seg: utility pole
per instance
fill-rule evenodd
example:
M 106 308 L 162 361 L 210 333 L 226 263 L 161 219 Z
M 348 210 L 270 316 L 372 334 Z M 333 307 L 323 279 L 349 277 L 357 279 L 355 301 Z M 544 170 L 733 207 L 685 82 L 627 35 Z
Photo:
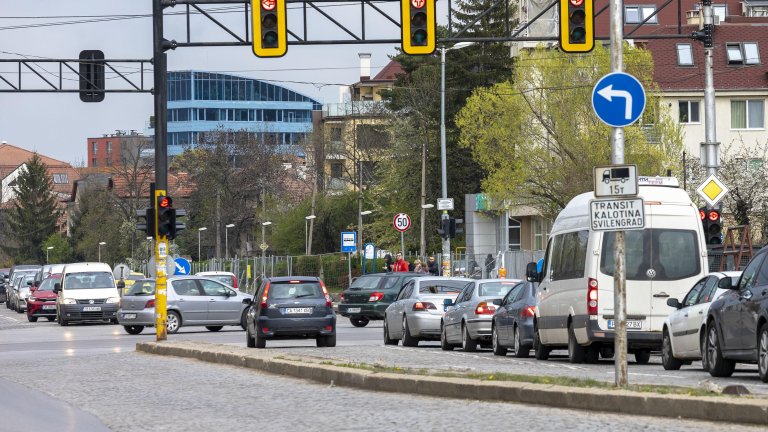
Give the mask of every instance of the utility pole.
M 220 262 L 221 254 L 221 246 L 220 229 L 221 225 L 220 212 L 220 191 L 217 190 L 216 195 L 216 223 L 215 221 L 216 227 L 216 258 L 217 262 Z
M 425 237 L 425 222 L 426 210 L 425 206 L 426 194 L 425 190 L 426 178 L 426 140 L 423 140 L 422 145 L 422 159 L 421 182 L 421 200 L 420 207 L 421 205 L 420 226 L 420 258 L 423 259 L 425 255 L 426 242 Z
M 447 183 L 446 127 L 445 124 L 445 59 L 447 48 L 441 47 L 441 88 L 440 92 L 441 104 L 440 132 L 441 166 L 441 198 L 448 198 Z M 442 237 L 442 257 L 441 261 L 442 269 L 441 275 L 448 277 L 451 276 L 450 238 L 447 234 Z M 441 216 L 441 226 L 445 226 L 442 222 L 450 218 L 447 210 L 444 210 Z
M 716 175 L 719 167 L 719 144 L 716 140 L 715 90 L 713 80 L 713 42 L 714 24 L 712 6 L 712 0 L 702 0 L 703 26 L 703 31 L 694 33 L 694 37 L 703 41 L 705 62 L 704 61 L 705 75 L 704 103 L 705 113 L 705 141 L 702 145 L 702 158 L 701 158 L 708 175 Z

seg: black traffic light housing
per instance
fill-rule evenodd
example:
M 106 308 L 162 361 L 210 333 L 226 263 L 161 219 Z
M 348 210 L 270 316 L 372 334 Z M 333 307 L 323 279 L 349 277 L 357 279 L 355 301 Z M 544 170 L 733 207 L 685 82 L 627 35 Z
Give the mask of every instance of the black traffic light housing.
M 287 50 L 287 31 L 286 0 L 252 0 L 253 42 L 253 51 L 256 56 L 265 58 L 274 57 L 280 57 L 286 54 Z
M 464 223 L 463 219 L 447 218 L 441 220 L 441 227 L 437 230 L 443 239 L 451 238 L 455 238 L 457 234 L 461 234 L 464 233 L 464 229 L 460 225 Z
M 104 100 L 105 96 L 104 90 L 105 88 L 105 76 L 104 53 L 99 50 L 85 50 L 80 52 L 79 57 L 79 93 L 81 101 L 86 102 L 100 102 Z
M 710 209 L 707 213 L 708 226 L 705 232 L 707 244 L 713 245 L 717 245 L 722 244 L 722 226 L 721 215 L 719 211 L 714 209 Z
M 435 0 L 401 0 L 401 45 L 404 53 L 412 55 L 430 55 L 436 50 L 436 29 Z
M 136 213 L 138 219 L 144 218 L 146 222 L 137 222 L 136 229 L 145 232 L 147 236 L 155 237 L 155 208 L 147 208 L 143 210 L 137 210 Z
M 560 17 L 559 44 L 562 51 L 572 53 L 581 53 L 591 51 L 594 47 L 594 23 L 593 0 L 559 0 L 560 4 Z
M 700 31 L 693 32 L 691 37 L 696 40 L 702 41 L 705 48 L 713 48 L 713 42 L 714 24 L 704 24 Z
M 157 214 L 157 232 L 159 236 L 166 236 L 170 240 L 175 239 L 176 229 L 176 212 L 173 206 L 173 201 L 171 197 L 167 196 L 158 196 L 156 208 Z

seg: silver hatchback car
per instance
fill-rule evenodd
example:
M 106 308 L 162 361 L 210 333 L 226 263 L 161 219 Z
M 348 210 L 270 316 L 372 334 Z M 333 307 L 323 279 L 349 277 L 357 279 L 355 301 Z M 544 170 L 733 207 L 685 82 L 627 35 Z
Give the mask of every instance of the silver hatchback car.
M 215 280 L 192 276 L 168 278 L 167 301 L 167 333 L 175 333 L 183 326 L 204 326 L 211 331 L 218 331 L 227 325 L 238 325 L 245 329 L 245 306 L 242 301 L 252 297 Z M 136 282 L 122 298 L 118 312 L 118 321 L 129 334 L 139 334 L 146 327 L 153 327 L 155 323 L 155 281 L 151 279 L 143 279 Z

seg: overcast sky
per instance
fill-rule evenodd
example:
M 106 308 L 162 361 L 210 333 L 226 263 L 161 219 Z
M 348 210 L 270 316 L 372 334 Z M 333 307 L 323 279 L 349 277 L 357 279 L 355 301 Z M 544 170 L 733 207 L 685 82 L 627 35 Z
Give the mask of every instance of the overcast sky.
M 150 59 L 152 54 L 152 17 L 122 18 L 114 15 L 151 15 L 152 0 L 0 0 L 0 59 L 37 58 L 77 58 L 80 50 L 91 49 L 103 50 L 107 59 Z M 120 129 L 145 132 L 149 118 L 153 113 L 153 99 L 150 93 L 107 94 L 104 103 L 82 103 L 76 93 L 41 94 L 33 93 L 0 93 L 0 140 L 75 164 L 82 164 L 85 159 L 87 139 Z M 183 48 L 168 52 L 168 70 L 201 70 L 226 72 L 274 82 L 326 103 L 338 103 L 339 85 L 357 82 L 360 75 L 358 53 L 371 53 L 372 76 L 382 69 L 395 52 L 393 44 L 365 44 L 367 45 L 290 46 L 286 56 L 278 59 L 258 59 L 248 47 Z M 369 8 L 366 13 L 366 36 L 399 39 L 399 28 Z M 323 10 L 352 29 L 360 29 L 359 3 L 343 5 L 321 3 Z M 192 26 L 192 41 L 232 41 L 231 36 L 209 21 L 194 18 Z M 327 34 L 334 39 L 349 38 L 318 13 L 309 13 L 308 28 L 310 36 Z M 207 5 L 205 9 L 240 8 L 234 13 L 215 13 L 216 19 L 227 23 L 241 35 L 244 24 L 242 6 L 230 5 Z M 165 38 L 183 41 L 187 35 L 183 17 L 165 17 Z M 289 30 L 301 32 L 301 9 L 288 9 Z M 376 4 L 399 22 L 399 2 Z M 0 64 L 0 74 L 13 83 L 18 76 L 10 72 L 16 65 Z M 438 22 L 444 24 L 448 2 L 438 3 Z M 184 6 L 166 9 L 166 14 L 183 12 Z M 152 74 L 145 74 L 147 88 L 151 88 Z M 55 71 L 57 67 L 49 63 L 45 69 Z M 8 89 L 8 85 L 0 81 L 0 89 Z

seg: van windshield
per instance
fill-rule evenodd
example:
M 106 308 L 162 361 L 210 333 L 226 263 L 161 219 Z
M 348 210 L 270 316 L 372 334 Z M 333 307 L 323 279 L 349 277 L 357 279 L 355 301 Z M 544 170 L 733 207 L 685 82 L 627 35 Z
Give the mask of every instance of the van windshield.
M 112 288 L 116 287 L 112 273 L 106 272 L 83 272 L 81 273 L 71 273 L 66 275 L 63 286 L 66 289 L 89 289 Z
M 626 280 L 657 281 L 665 281 L 683 279 L 697 275 L 700 271 L 701 266 L 700 255 L 698 251 L 696 231 L 691 230 L 653 229 L 626 231 Z M 604 274 L 612 276 L 614 269 L 614 260 L 613 256 L 615 233 L 607 231 L 603 238 L 600 271 Z

